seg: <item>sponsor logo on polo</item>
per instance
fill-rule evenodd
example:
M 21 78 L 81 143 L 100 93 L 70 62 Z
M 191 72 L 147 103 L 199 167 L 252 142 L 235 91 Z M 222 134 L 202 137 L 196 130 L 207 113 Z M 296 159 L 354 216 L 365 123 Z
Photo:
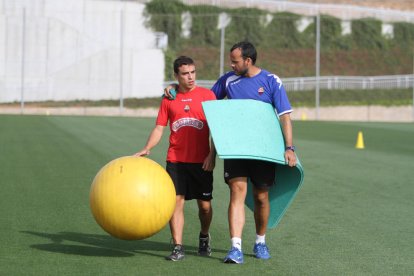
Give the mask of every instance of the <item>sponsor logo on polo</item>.
M 264 88 L 262 87 L 261 86 L 258 90 L 258 93 L 261 94 L 264 92 Z
M 174 132 L 178 131 L 181 127 L 190 126 L 188 127 L 193 127 L 200 130 L 201 129 L 203 128 L 203 122 L 197 119 L 193 118 L 181 118 L 173 123 L 172 125 L 172 129 Z

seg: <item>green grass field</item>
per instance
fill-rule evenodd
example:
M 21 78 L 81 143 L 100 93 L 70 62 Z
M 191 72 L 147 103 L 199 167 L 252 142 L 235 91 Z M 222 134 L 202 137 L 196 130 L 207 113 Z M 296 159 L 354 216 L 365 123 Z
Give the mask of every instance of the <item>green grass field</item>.
M 143 146 L 154 123 L 154 119 L 135 118 L 26 116 L 0 115 L 0 176 L 1 182 L 0 205 L 0 275 L 393 275 L 412 275 L 414 271 L 414 190 L 413 186 L 414 142 L 414 125 L 401 123 L 366 123 L 294 121 L 294 134 L 297 151 L 305 170 L 305 180 L 301 190 L 278 227 L 267 232 L 267 241 L 273 257 L 268 261 L 255 260 L 251 252 L 255 236 L 252 212 L 248 211 L 243 239 L 245 265 L 226 265 L 221 262 L 230 246 L 227 223 L 228 189 L 222 178 L 222 160 L 217 161 L 213 204 L 215 213 L 211 230 L 213 251 L 212 258 L 196 257 L 199 230 L 196 203 L 187 202 L 184 241 L 188 256 L 184 261 L 175 263 L 165 261 L 164 256 L 170 253 L 170 238 L 168 226 L 152 237 L 141 241 L 124 241 L 113 238 L 104 232 L 93 219 L 89 207 L 89 190 L 93 177 L 102 166 L 114 158 L 132 154 Z M 167 135 L 154 151 L 150 157 L 164 166 Z M 358 130 L 363 131 L 366 149 L 361 150 L 354 149 Z

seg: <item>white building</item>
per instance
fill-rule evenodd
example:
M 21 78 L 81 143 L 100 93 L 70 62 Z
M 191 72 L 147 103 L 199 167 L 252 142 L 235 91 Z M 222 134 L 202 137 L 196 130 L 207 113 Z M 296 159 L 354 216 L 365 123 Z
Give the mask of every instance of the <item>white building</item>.
M 164 75 L 164 53 L 156 47 L 157 41 L 156 34 L 145 27 L 143 13 L 145 5 L 141 3 L 103 0 L 0 0 L 0 102 L 29 101 L 90 99 L 88 100 L 153 97 L 162 94 Z

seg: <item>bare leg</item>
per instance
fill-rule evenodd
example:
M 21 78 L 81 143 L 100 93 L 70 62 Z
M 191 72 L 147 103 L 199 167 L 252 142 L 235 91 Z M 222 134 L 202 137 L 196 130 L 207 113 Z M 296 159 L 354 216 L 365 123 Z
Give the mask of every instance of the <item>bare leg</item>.
M 199 216 L 201 227 L 201 231 L 200 231 L 203 235 L 207 235 L 209 232 L 210 225 L 212 220 L 213 210 L 212 211 L 211 201 L 197 200 L 197 202 L 199 209 Z
M 182 246 L 182 239 L 184 224 L 184 207 L 185 199 L 183 195 L 177 195 L 176 198 L 176 206 L 172 217 L 169 222 L 171 234 L 173 239 L 174 244 L 181 244 Z
M 268 196 L 268 191 L 264 189 L 258 189 L 254 187 L 253 189 L 254 197 L 254 215 L 256 227 L 256 233 L 261 236 L 265 235 L 268 222 L 268 220 L 270 212 L 270 206 Z
M 247 191 L 247 177 L 238 177 L 232 179 L 229 181 L 230 195 L 230 200 L 228 212 L 229 227 L 230 233 L 231 238 L 235 237 L 242 238 L 242 233 L 245 222 L 245 213 L 244 204 Z

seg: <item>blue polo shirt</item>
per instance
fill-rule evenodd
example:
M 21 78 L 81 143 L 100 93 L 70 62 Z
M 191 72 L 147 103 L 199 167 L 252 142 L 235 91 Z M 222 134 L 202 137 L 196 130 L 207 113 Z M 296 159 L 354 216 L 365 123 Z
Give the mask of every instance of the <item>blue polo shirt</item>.
M 293 111 L 284 88 L 282 82 L 278 76 L 263 69 L 261 69 L 260 73 L 252 77 L 238 76 L 233 72 L 229 72 L 220 77 L 218 81 L 214 85 L 211 90 L 215 93 L 217 99 L 222 99 L 226 97 L 229 99 L 251 99 L 261 101 L 272 104 L 279 116 Z

